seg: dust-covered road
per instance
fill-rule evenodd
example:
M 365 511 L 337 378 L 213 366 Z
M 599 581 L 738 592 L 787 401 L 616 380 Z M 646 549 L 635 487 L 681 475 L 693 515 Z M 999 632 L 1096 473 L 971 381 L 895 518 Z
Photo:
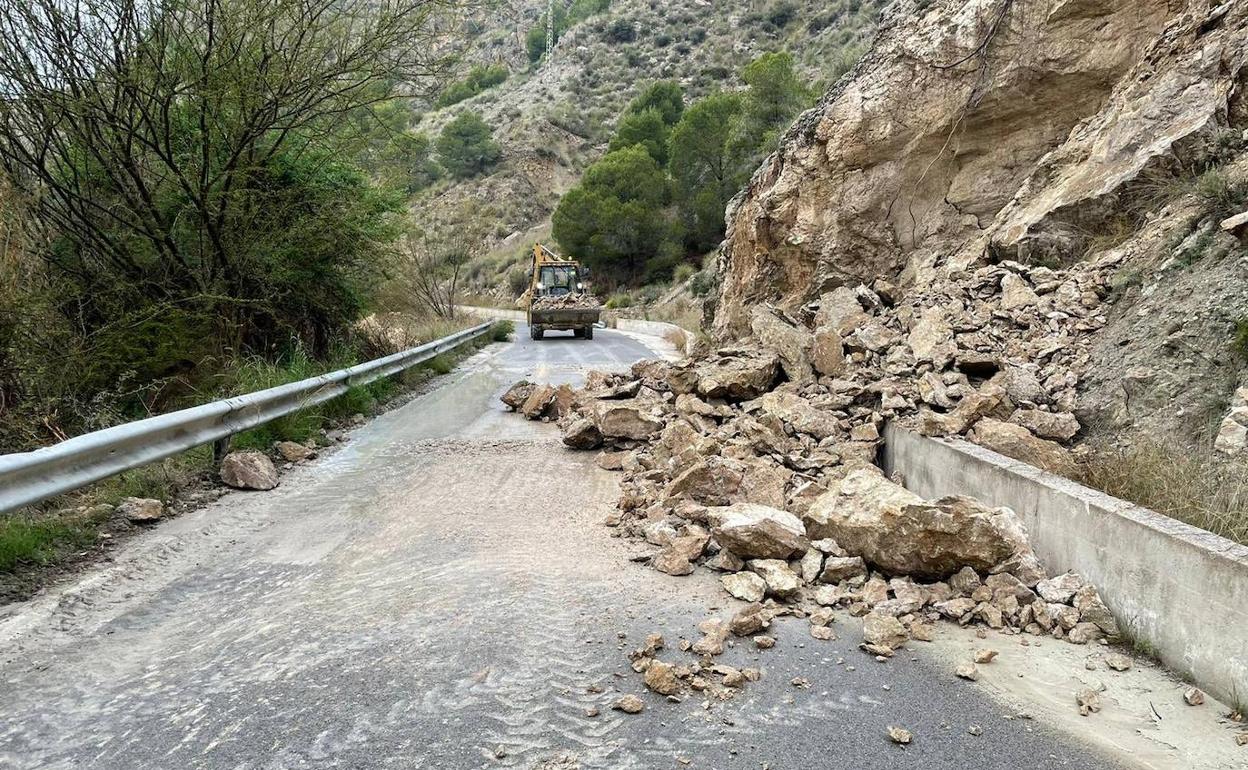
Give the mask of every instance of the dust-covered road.
M 512 344 L 490 346 L 443 379 L 436 389 L 358 429 L 341 449 L 289 474 L 275 493 L 235 494 L 138 537 L 107 563 L 72 584 L 0 616 L 0 767 L 13 768 L 716 768 L 1102 768 L 1116 765 L 1087 746 L 1022 717 L 916 652 L 881 665 L 855 649 L 859 638 L 852 623 L 838 623 L 839 641 L 816 642 L 799 621 L 776 624 L 777 648 L 763 652 L 739 643 L 722 657 L 727 664 L 760 666 L 764 676 L 734 701 L 706 706 L 698 696 L 675 704 L 645 691 L 625 655 L 651 632 L 696 640 L 699 620 L 732 610 L 709 572 L 676 579 L 628 561 L 635 548 L 600 525 L 616 496 L 614 476 L 595 467 L 593 454 L 564 451 L 555 429 L 505 414 L 496 397 L 516 378 L 574 381 L 587 367 L 620 367 L 653 353 L 639 339 L 604 330 L 591 342 L 557 336 L 534 343 L 522 327 Z M 624 692 L 643 695 L 646 712 L 630 717 L 609 707 Z M 884 737 L 887 725 L 903 725 L 917 736 L 909 747 L 894 746 Z M 789 684 L 798 675 L 810 681 L 809 689 Z

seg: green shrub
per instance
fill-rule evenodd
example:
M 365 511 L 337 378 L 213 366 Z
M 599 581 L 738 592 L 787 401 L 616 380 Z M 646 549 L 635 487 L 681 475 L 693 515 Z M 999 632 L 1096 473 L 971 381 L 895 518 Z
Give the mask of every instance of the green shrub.
M 509 72 L 505 65 L 501 64 L 486 66 L 476 66 L 471 69 L 465 79 L 448 85 L 437 98 L 435 106 L 442 108 L 452 105 L 477 95 L 490 88 L 504 82 L 509 77 Z
M 437 140 L 438 153 L 443 167 L 456 178 L 469 178 L 487 170 L 501 159 L 501 149 L 492 136 L 492 130 L 479 113 L 466 112 L 448 123 Z
M 682 263 L 675 268 L 673 275 L 673 280 L 677 283 L 682 284 L 691 279 L 698 271 L 693 265 L 686 263 Z
M 624 44 L 634 42 L 636 38 L 636 29 L 631 21 L 623 19 L 616 19 L 607 29 L 604 36 L 605 40 L 612 44 Z
M 454 356 L 444 353 L 436 356 L 423 364 L 421 365 L 439 375 L 444 375 L 450 373 L 454 368 L 456 362 Z
M 494 322 L 491 328 L 491 340 L 495 342 L 504 342 L 510 339 L 514 333 L 515 329 L 515 324 L 509 320 L 499 320 Z
M 1244 317 L 1236 321 L 1234 336 L 1232 347 L 1245 361 L 1248 361 L 1248 317 Z
M 625 293 L 617 293 L 608 298 L 605 307 L 609 309 L 616 309 L 629 307 L 633 304 L 631 295 Z

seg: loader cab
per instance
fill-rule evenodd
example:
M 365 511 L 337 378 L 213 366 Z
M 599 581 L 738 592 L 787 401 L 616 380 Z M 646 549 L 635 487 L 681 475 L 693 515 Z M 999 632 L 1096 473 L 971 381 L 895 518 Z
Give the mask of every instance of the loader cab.
M 539 268 L 535 290 L 536 296 L 561 296 L 569 294 L 583 292 L 583 284 L 580 279 L 580 274 L 576 265 L 545 265 Z

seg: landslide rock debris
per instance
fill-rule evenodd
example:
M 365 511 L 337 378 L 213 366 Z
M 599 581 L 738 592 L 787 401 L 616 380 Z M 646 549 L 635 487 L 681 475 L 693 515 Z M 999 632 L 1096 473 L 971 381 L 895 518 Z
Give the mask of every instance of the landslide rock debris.
M 531 307 L 536 310 L 573 309 L 595 309 L 601 307 L 601 303 L 598 298 L 590 294 L 566 294 L 562 295 L 545 295 L 537 297 L 532 300 Z
M 864 618 L 864 651 L 884 661 L 913 641 L 931 641 L 941 620 L 1085 644 L 1118 637 L 1118 627 L 1094 588 L 1074 572 L 1049 578 L 1030 547 L 1024 525 L 1016 513 L 962 495 L 927 501 L 884 475 L 874 464 L 882 420 L 930 415 L 945 428 L 972 432 L 987 421 L 1053 446 L 1054 458 L 1069 454 L 1059 443 L 1031 432 L 1030 424 L 1049 436 L 1068 434 L 1074 417 L 1047 410 L 1067 397 L 1044 386 L 1048 378 L 1040 368 L 1015 367 L 951 341 L 924 345 L 946 351 L 944 370 L 914 364 L 907 350 L 887 352 L 907 344 L 899 328 L 892 335 L 880 314 L 888 305 L 869 289 L 831 293 L 828 316 L 840 319 L 850 363 L 839 378 L 819 377 L 803 349 L 812 335 L 776 327 L 794 322 L 780 315 L 766 315 L 766 335 L 783 353 L 740 345 L 676 363 L 644 361 L 621 373 L 590 372 L 584 388 L 560 390 L 522 381 L 508 390 L 503 400 L 532 419 L 558 419 L 569 447 L 599 449 L 599 466 L 620 472 L 621 498 L 606 522 L 616 536 L 645 541 L 653 550 L 641 558 L 666 574 L 683 577 L 702 567 L 715 571 L 726 593 L 748 604 L 727 619 L 709 618 L 688 648 L 700 667 L 655 662 L 652 652 L 633 655 L 633 665 L 653 691 L 676 698 L 683 691 L 711 692 L 742 685 L 734 675 L 726 686 L 710 667 L 733 637 L 757 637 L 778 617 L 795 614 L 811 618 L 810 636 L 819 641 L 837 638 L 830 627 L 835 611 Z M 868 340 L 850 340 L 866 322 L 881 325 Z M 1007 423 L 1021 407 L 1053 418 L 1029 416 Z M 975 662 L 988 663 L 995 653 L 978 652 Z M 965 679 L 979 676 L 974 663 L 968 663 Z M 949 328 L 961 328 L 965 321 L 954 317 Z

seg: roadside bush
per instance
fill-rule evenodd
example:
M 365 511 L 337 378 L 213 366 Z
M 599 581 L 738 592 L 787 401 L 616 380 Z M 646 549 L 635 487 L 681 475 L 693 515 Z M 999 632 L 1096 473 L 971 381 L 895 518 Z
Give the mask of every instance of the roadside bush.
M 682 263 L 675 268 L 673 275 L 673 280 L 677 283 L 683 284 L 694 276 L 698 271 L 694 266 L 687 263 Z
M 608 298 L 604 306 L 609 309 L 617 309 L 630 307 L 632 304 L 632 297 L 626 293 L 617 293 Z
M 1201 175 L 1195 183 L 1195 193 L 1211 216 L 1219 220 L 1238 214 L 1248 206 L 1248 183 L 1231 181 L 1225 172 L 1219 169 L 1212 169 Z
M 461 179 L 471 177 L 483 172 L 498 162 L 501 157 L 501 149 L 493 139 L 492 130 L 479 113 L 467 112 L 452 120 L 443 130 L 437 141 L 438 154 L 442 165 L 451 175 Z
M 1235 331 L 1232 346 L 1233 350 L 1238 353 L 1241 358 L 1248 362 L 1248 316 L 1237 320 L 1235 327 Z
M 503 342 L 508 340 L 513 336 L 515 329 L 515 324 L 509 320 L 499 320 L 494 322 L 491 328 L 491 340 L 495 342 Z

